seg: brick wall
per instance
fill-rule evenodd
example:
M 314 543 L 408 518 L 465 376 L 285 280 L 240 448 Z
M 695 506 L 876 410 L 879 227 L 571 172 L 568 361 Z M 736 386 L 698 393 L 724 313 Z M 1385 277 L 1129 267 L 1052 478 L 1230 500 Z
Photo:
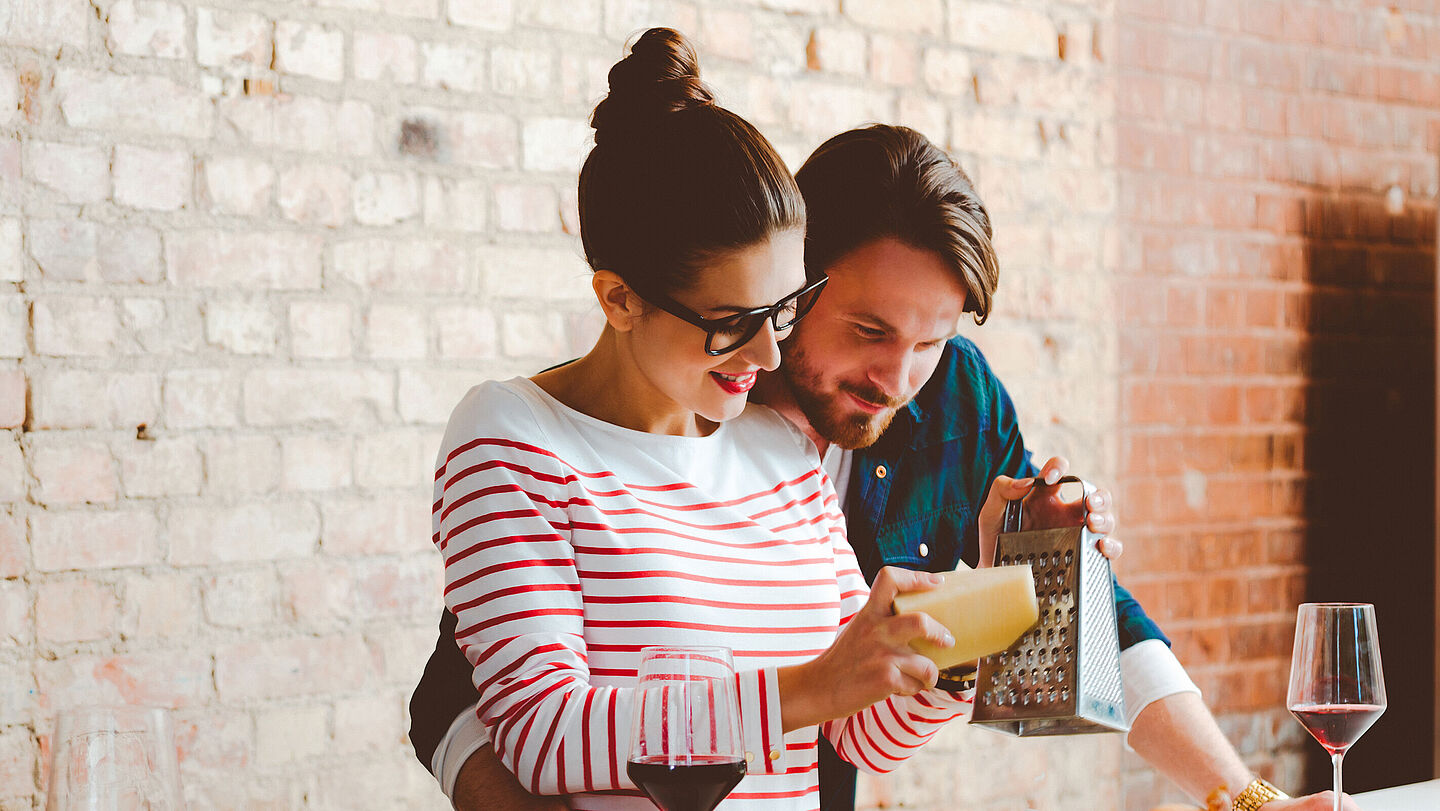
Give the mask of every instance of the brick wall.
M 1304 513 L 1292 503 L 1302 475 L 1304 369 L 1288 365 L 1308 326 L 1304 206 L 1343 188 L 1372 202 L 1391 183 L 1402 185 L 1409 243 L 1379 246 L 1418 298 L 1432 281 L 1405 269 L 1433 254 L 1434 180 L 1437 26 L 1433 8 L 1357 10 L 1305 3 L 1307 40 L 1275 47 L 1290 18 L 1263 2 L 1253 31 L 1215 2 L 1209 17 L 1189 18 L 1191 4 L 833 0 L 310 0 L 0 0 L 0 808 L 28 808 L 44 801 L 44 752 L 57 708 L 87 701 L 144 701 L 176 709 L 186 789 L 194 807 L 446 807 L 405 743 L 405 700 L 432 645 L 440 570 L 427 538 L 431 458 L 450 408 L 473 382 L 528 372 L 587 349 L 598 327 L 575 234 L 574 179 L 588 141 L 585 119 L 626 36 L 651 24 L 673 25 L 693 36 L 720 98 L 770 135 L 793 166 L 831 133 L 875 119 L 913 125 L 951 149 L 974 175 L 994 215 L 1005 274 L 995 318 L 975 335 L 1016 395 L 1031 443 L 1100 481 L 1118 481 L 1128 552 L 1124 567 L 1256 761 L 1292 776 L 1296 733 L 1274 712 L 1286 608 L 1303 590 Z M 956 727 L 895 776 L 862 784 L 866 805 L 1117 808 L 1126 767 L 1117 738 L 1020 742 Z M 1186 497 L 1184 516 L 1162 509 L 1148 473 Z M 1158 792 L 1133 765 L 1126 782 L 1136 808 Z M 1333 114 L 1290 101 L 1317 96 L 1332 101 Z M 1222 521 L 1203 514 L 1211 503 L 1236 509 Z M 1235 499 L 1260 482 L 1262 501 Z M 1333 46 L 1332 27 L 1356 38 Z
M 1120 566 L 1136 594 L 1169 631 L 1179 654 L 1249 762 L 1284 786 L 1328 786 L 1328 760 L 1303 774 L 1306 754 L 1322 754 L 1283 708 L 1296 603 L 1306 599 L 1374 601 L 1380 609 L 1394 725 L 1413 712 L 1419 727 L 1373 730 L 1347 761 L 1347 788 L 1429 778 L 1430 648 L 1406 639 L 1433 637 L 1433 527 L 1435 226 L 1440 113 L 1440 10 L 1434 3 L 1212 2 L 1121 2 L 1117 10 L 1117 247 L 1113 260 L 1120 297 L 1120 496 L 1126 535 L 1142 538 Z M 1152 774 L 1133 765 L 1127 772 L 1129 808 L 1145 808 L 1168 792 Z M 1377 493 L 1374 477 L 1381 471 L 1399 472 L 1395 489 Z

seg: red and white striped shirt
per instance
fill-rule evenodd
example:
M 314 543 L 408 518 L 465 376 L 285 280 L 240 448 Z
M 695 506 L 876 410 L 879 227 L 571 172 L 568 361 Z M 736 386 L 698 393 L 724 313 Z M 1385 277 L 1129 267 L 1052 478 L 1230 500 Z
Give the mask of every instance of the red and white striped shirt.
M 817 809 L 816 728 L 782 733 L 776 668 L 806 662 L 825 650 L 869 594 L 847 541 L 837 499 L 812 445 L 792 425 L 767 408 L 754 405 L 704 438 L 634 432 L 566 408 L 526 378 L 480 385 L 468 393 L 452 415 L 436 466 L 433 537 L 445 560 L 446 604 L 458 616 L 457 641 L 472 665 L 479 698 L 477 712 L 502 760 L 534 794 L 570 794 L 572 807 L 584 809 L 652 809 L 626 775 L 633 689 L 642 646 L 652 645 L 722 645 L 734 650 L 749 773 L 721 807 L 728 809 Z M 843 757 L 869 771 L 890 771 L 949 721 L 969 709 L 969 702 L 935 689 L 910 698 L 895 698 L 821 727 Z

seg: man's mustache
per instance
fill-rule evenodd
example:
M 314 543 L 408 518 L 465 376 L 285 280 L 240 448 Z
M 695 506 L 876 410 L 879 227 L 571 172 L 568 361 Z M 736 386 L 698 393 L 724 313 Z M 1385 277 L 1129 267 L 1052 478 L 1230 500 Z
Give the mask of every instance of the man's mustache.
M 873 405 L 896 409 L 906 404 L 910 398 L 906 397 L 897 398 L 889 396 L 884 392 L 876 388 L 855 384 L 842 382 L 837 385 L 838 389 Z

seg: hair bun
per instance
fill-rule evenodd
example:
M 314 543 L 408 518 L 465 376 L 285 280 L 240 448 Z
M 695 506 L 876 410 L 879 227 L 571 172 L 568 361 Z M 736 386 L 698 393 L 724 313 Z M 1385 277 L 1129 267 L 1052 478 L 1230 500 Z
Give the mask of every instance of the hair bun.
M 608 74 L 609 94 L 595 108 L 591 121 L 598 144 L 612 132 L 633 132 L 667 113 L 714 104 L 713 94 L 700 80 L 697 54 L 690 42 L 680 32 L 667 28 L 648 29 L 631 47 L 629 55 L 613 66 Z

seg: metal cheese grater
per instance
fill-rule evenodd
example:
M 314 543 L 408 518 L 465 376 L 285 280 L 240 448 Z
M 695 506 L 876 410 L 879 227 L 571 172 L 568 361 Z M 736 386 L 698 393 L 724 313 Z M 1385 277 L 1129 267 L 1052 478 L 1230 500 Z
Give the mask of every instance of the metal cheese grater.
M 980 659 L 972 722 L 1019 737 L 1126 731 L 1119 663 L 1119 647 L 1113 584 L 1109 562 L 1096 546 L 1100 536 L 1087 529 L 1084 516 L 1078 526 L 1043 526 L 1072 521 L 1035 515 L 1028 501 L 1038 495 L 1057 496 L 1061 484 L 1078 481 L 1083 488 L 1079 515 L 1088 516 L 1085 500 L 1095 487 L 1071 475 L 1052 485 L 1038 484 L 1025 499 L 1007 503 L 1003 531 L 997 539 L 996 565 L 1030 564 L 1033 568 L 1040 620 L 1008 650 Z M 1021 530 L 1022 511 L 1037 526 Z

